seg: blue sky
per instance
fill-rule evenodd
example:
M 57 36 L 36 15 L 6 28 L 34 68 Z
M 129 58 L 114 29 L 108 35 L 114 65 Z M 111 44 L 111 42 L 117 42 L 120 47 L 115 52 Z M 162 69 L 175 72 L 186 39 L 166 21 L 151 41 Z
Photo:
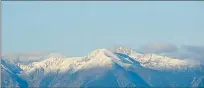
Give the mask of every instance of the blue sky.
M 127 2 L 123 1 L 121 2 L 111 1 L 107 2 L 103 1 L 99 1 L 93 2 L 89 1 L 81 2 L 80 1 L 76 2 L 69 1 L 65 2 L 61 1 L 62 2 L 34 2 L 30 1 L 24 2 L 11 2 L 13 1 L 5 2 L 5 0 L 2 4 L 2 49 L 3 53 L 43 52 L 56 52 L 68 55 L 79 56 L 86 55 L 92 51 L 98 48 L 103 48 L 112 47 L 116 45 L 122 45 L 127 46 L 131 48 L 137 48 L 142 45 L 152 43 L 171 43 L 177 45 L 188 45 L 203 46 L 204 42 L 204 2 L 198 2 L 167 1 L 163 2 L 155 1 L 148 2 L 148 1 L 139 2 L 141 1 Z

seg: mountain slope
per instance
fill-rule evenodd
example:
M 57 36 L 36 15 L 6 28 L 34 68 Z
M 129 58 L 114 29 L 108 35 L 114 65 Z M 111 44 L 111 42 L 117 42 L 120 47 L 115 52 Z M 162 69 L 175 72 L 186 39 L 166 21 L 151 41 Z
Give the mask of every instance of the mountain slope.
M 1 60 L 1 83 L 2 87 L 14 87 L 14 86 L 23 88 L 27 88 L 28 86 L 27 81 L 26 81 L 17 75 L 21 72 L 19 71 L 22 71 L 19 67 L 13 64 L 8 61 L 4 60 Z

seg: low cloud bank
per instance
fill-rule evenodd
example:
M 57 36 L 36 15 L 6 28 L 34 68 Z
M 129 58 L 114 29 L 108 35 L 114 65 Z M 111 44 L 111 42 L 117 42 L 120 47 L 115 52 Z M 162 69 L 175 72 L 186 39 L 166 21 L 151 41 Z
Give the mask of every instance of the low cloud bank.
M 191 46 L 187 45 L 189 46 L 186 45 L 182 47 L 184 49 L 189 52 L 196 54 L 200 54 L 204 55 L 204 46 Z
M 151 52 L 156 53 L 170 52 L 176 52 L 178 50 L 177 46 L 176 46 L 172 44 L 164 44 L 166 43 L 161 44 L 157 43 L 158 44 L 155 43 L 153 44 L 149 44 L 145 45 L 140 48 L 141 50 L 141 52 L 148 53 L 153 53 Z
M 160 43 L 156 44 L 155 43 L 153 44 L 147 44 L 139 48 L 138 51 L 142 53 L 154 53 L 166 55 L 172 57 L 176 57 L 182 59 L 191 60 L 192 63 L 193 61 L 194 60 L 198 61 L 202 64 L 204 64 L 204 46 L 198 46 L 186 45 L 180 46 L 180 47 L 173 44 L 163 44 L 165 43 L 159 44 Z

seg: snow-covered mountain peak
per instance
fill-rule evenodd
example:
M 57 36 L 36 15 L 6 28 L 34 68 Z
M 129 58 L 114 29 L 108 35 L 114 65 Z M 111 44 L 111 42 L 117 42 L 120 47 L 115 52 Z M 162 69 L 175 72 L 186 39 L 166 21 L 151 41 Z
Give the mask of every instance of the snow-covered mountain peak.
M 138 53 L 133 49 L 123 46 L 119 46 L 115 48 L 114 47 L 114 51 L 113 49 L 112 52 L 119 53 L 127 55 L 131 57 L 137 57 L 143 54 Z
M 97 49 L 93 51 L 87 56 L 89 58 L 98 56 L 99 55 L 103 55 L 104 50 L 107 50 L 105 49 Z
M 112 59 L 104 54 L 105 51 L 107 51 L 107 49 L 99 49 L 95 50 L 89 54 L 86 58 L 87 59 L 91 60 L 89 62 L 92 64 L 96 64 L 100 66 L 102 66 L 111 65 L 112 63 Z

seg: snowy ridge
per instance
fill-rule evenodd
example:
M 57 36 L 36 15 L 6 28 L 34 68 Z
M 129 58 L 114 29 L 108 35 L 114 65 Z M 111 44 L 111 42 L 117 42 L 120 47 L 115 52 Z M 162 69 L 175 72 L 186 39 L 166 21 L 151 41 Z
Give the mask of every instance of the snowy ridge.
M 19 66 L 22 70 L 23 68 L 23 71 L 20 76 L 27 80 L 29 80 L 30 81 L 28 82 L 33 84 L 30 86 L 39 87 L 40 83 L 41 82 L 37 80 L 43 80 L 44 76 L 45 77 L 47 76 L 45 75 L 56 74 L 57 77 L 57 74 L 67 74 L 68 71 L 70 75 L 71 74 L 75 74 L 74 73 L 79 71 L 86 70 L 94 68 L 102 68 L 111 69 L 112 67 L 112 63 L 113 63 L 110 57 L 108 57 L 105 55 L 104 54 L 104 50 L 106 49 L 98 49 L 92 52 L 87 56 L 83 57 L 67 57 L 69 58 L 58 56 L 49 56 L 49 58 L 42 61 L 30 63 L 31 64 L 25 65 L 22 64 Z
M 94 81 L 95 82 L 103 82 L 108 84 L 109 81 L 112 83 L 118 82 L 114 86 L 115 88 L 118 84 L 120 88 L 121 87 L 134 87 L 138 85 L 144 85 L 148 86 L 148 83 L 152 85 L 161 85 L 166 86 L 156 82 L 153 80 L 161 80 L 167 81 L 171 78 L 168 85 L 174 85 L 175 78 L 175 74 L 170 73 L 173 72 L 178 72 L 179 77 L 181 76 L 185 78 L 179 85 L 184 85 L 181 83 L 187 83 L 191 82 L 191 85 L 195 86 L 203 86 L 202 82 L 204 81 L 203 70 L 196 71 L 191 69 L 196 69 L 201 65 L 195 61 L 182 60 L 165 56 L 154 54 L 142 54 L 138 53 L 131 49 L 124 47 L 119 47 L 113 50 L 103 49 L 98 49 L 83 57 L 65 57 L 61 55 L 56 54 L 52 54 L 48 55 L 45 59 L 27 64 L 20 63 L 17 65 L 13 65 L 12 63 L 6 62 L 1 64 L 1 68 L 5 71 L 7 70 L 19 80 L 21 80 L 14 83 L 10 82 L 12 87 L 18 83 L 23 83 L 20 85 L 19 86 L 38 87 L 75 87 L 95 85 Z M 12 76 L 6 72 L 2 73 L 7 77 L 6 82 L 9 80 L 17 80 L 11 78 Z M 187 71 L 188 81 L 185 77 Z M 163 77 L 167 77 L 166 74 L 168 74 L 170 78 L 165 78 Z M 14 72 L 18 70 L 17 74 Z M 22 85 L 22 84 L 27 83 L 26 85 Z M 4 85 L 8 85 L 5 82 Z M 165 72 L 169 70 L 170 72 Z M 108 79 L 113 79 L 112 81 Z M 187 70 L 192 70 L 190 71 Z
M 28 65 L 25 65 L 21 64 L 20 67 L 25 71 L 29 71 L 25 73 L 27 73 L 34 71 L 35 69 L 39 69 L 40 68 L 45 69 L 45 71 L 49 72 L 58 70 L 59 71 L 66 71 L 70 69 L 77 71 L 77 70 L 85 68 L 100 67 L 111 67 L 113 62 L 112 61 L 119 63 L 122 65 L 125 65 L 125 63 L 121 63 L 120 59 L 114 52 L 125 54 L 129 56 L 135 60 L 136 61 L 140 62 L 140 64 L 144 67 L 156 70 L 185 70 L 199 66 L 200 64 L 197 62 L 192 63 L 192 61 L 182 60 L 174 58 L 170 58 L 170 57 L 153 54 L 143 54 L 137 53 L 133 50 L 125 47 L 118 47 L 113 51 L 105 49 L 98 49 L 92 52 L 87 56 L 83 57 L 71 57 L 67 58 L 59 55 L 57 56 L 51 56 L 51 55 L 46 59 L 42 61 L 38 62 L 34 62 Z M 127 66 L 132 64 L 126 64 L 126 67 Z M 127 60 L 129 59 L 123 58 Z M 132 63 L 131 61 L 128 62 Z
M 198 63 L 192 63 L 186 60 L 182 60 L 168 57 L 166 56 L 162 56 L 154 54 L 146 54 L 141 56 L 140 56 L 137 58 L 135 59 L 137 60 L 145 67 L 152 68 L 150 69 L 163 70 L 186 70 L 190 68 L 193 68 L 199 66 L 201 65 Z
M 45 73 L 54 72 L 58 70 L 64 71 L 63 70 L 67 68 L 68 68 L 69 65 L 73 63 L 77 60 L 78 60 L 76 56 L 76 58 L 67 58 L 56 56 L 50 56 L 49 58 L 39 62 L 34 62 L 27 65 L 23 65 L 23 64 L 20 65 L 21 69 L 23 69 L 25 73 L 30 73 L 36 70 L 36 69 L 40 69 L 44 70 Z
M 154 54 L 143 54 L 137 53 L 133 50 L 125 47 L 120 47 L 116 48 L 115 52 L 120 53 L 122 53 L 128 55 L 133 58 L 137 61 L 141 63 L 142 66 L 148 68 L 156 70 L 186 70 L 195 68 L 200 66 L 200 63 L 198 61 L 192 60 L 182 60 L 175 58 L 171 58 L 167 56 L 165 56 Z
M 61 72 L 65 72 L 71 69 L 73 72 L 77 71 L 81 69 L 86 69 L 94 67 L 111 67 L 112 63 L 112 62 L 110 58 L 104 55 L 104 50 L 106 49 L 99 49 L 90 53 L 88 56 L 84 57 L 71 57 L 67 58 L 59 56 L 50 56 L 49 58 L 39 62 L 34 62 L 30 64 L 26 65 L 21 64 L 20 66 L 21 70 L 22 68 L 26 74 L 31 73 L 36 71 L 36 69 L 41 69 L 46 73 L 54 72 L 58 71 Z

